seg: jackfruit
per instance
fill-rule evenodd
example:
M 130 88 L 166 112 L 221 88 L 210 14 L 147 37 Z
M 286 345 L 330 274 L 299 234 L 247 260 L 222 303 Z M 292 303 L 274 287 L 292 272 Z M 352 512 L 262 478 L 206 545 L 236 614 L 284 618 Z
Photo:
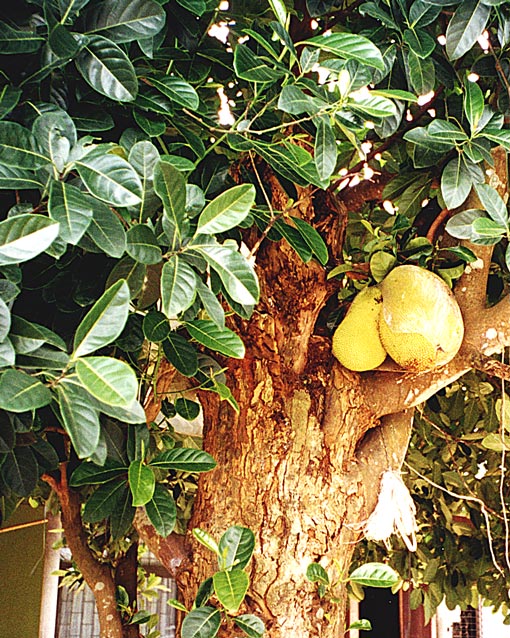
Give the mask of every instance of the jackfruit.
M 434 273 L 413 265 L 403 265 L 393 269 L 380 284 L 383 299 L 382 308 L 379 318 L 379 332 L 382 343 L 390 357 L 401 366 L 409 371 L 422 372 L 446 364 L 457 354 L 463 339 L 464 327 L 460 309 L 451 291 L 444 281 Z
M 367 371 L 377 367 L 386 359 L 386 352 L 379 337 L 378 324 L 381 307 L 381 292 L 378 287 L 370 287 L 363 290 L 356 296 L 344 319 L 337 328 L 333 336 L 332 350 L 333 354 L 345 368 L 355 371 Z

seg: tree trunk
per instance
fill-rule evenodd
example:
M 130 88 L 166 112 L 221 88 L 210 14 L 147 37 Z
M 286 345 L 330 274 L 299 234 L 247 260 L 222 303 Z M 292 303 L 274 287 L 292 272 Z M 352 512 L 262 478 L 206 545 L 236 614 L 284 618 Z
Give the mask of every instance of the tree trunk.
M 262 302 L 249 322 L 238 327 L 247 348 L 246 357 L 240 362 L 228 362 L 228 381 L 240 408 L 239 414 L 205 393 L 203 397 L 205 431 L 204 447 L 217 461 L 217 468 L 201 477 L 190 528 L 201 527 L 217 538 L 231 525 L 244 525 L 256 533 L 256 548 L 251 567 L 251 584 L 245 609 L 240 613 L 257 613 L 265 620 L 269 638 L 338 637 L 345 631 L 344 605 L 318 598 L 315 585 L 306 580 L 306 569 L 311 562 L 320 562 L 327 570 L 332 582 L 340 581 L 331 594 L 345 602 L 345 582 L 355 545 L 360 536 L 359 525 L 371 512 L 375 502 L 379 481 L 372 476 L 366 482 L 362 477 L 364 465 L 359 444 L 368 430 L 378 424 L 360 389 L 359 375 L 345 370 L 333 361 L 329 339 L 313 334 L 318 314 L 330 293 L 323 269 L 313 263 L 304 266 L 284 244 L 268 246 L 258 258 L 263 287 Z M 216 570 L 210 554 L 195 542 L 192 571 L 181 575 L 180 584 L 187 603 L 192 602 L 198 583 Z M 385 468 L 378 467 L 378 479 Z M 226 627 L 221 635 L 230 635 Z M 407 432 L 402 444 L 405 451 Z

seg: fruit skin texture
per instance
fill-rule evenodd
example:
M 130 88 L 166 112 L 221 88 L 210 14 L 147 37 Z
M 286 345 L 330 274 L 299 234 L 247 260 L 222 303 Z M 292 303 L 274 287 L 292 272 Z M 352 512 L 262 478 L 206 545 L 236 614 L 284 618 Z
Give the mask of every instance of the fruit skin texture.
M 379 319 L 379 330 L 382 343 L 392 359 L 405 369 L 416 372 L 422 372 L 448 363 L 457 353 L 463 340 L 464 328 L 462 317 L 458 304 L 446 283 L 434 273 L 413 265 L 403 265 L 393 269 L 380 284 L 383 300 L 382 309 Z
M 345 368 L 355 371 L 366 371 L 378 367 L 385 359 L 387 354 L 381 342 L 379 335 L 378 325 L 381 308 L 381 292 L 378 287 L 370 287 L 363 290 L 356 296 L 344 319 L 337 328 L 333 336 L 332 349 L 333 354 Z

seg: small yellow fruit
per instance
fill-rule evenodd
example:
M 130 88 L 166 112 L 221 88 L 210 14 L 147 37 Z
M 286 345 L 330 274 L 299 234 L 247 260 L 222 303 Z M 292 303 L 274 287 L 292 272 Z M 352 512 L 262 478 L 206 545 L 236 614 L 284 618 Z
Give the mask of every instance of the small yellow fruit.
M 379 315 L 381 310 L 381 293 L 378 287 L 370 287 L 363 290 L 357 295 L 343 320 L 337 328 L 333 336 L 332 352 L 344 367 L 354 371 L 367 371 L 377 367 L 386 359 L 386 352 L 381 342 L 378 330 Z
M 452 293 L 444 281 L 434 273 L 413 265 L 405 265 L 394 268 L 380 284 L 383 298 L 382 309 L 379 319 L 379 330 L 382 343 L 389 355 L 403 368 L 417 372 L 425 371 L 448 363 L 457 353 L 462 342 L 464 331 L 462 316 L 458 305 Z

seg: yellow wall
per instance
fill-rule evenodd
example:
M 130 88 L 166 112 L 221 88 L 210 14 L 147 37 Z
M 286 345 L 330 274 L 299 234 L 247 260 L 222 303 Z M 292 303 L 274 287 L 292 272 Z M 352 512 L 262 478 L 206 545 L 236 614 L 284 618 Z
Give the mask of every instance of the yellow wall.
M 39 630 L 39 622 L 44 544 L 44 524 L 0 534 L 0 638 L 37 638 Z M 44 518 L 43 508 L 32 509 L 28 506 L 21 506 L 4 525 L 3 528 L 23 522 L 40 520 Z

